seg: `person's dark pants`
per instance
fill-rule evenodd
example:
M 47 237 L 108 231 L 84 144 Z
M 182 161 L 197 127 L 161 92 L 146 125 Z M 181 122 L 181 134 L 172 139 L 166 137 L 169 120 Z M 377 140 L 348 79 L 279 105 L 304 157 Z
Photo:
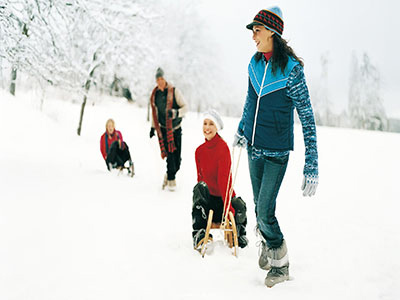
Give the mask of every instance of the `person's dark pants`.
M 198 230 L 207 228 L 207 221 L 210 208 L 214 211 L 213 218 L 213 222 L 220 223 L 222 219 L 223 207 L 223 203 L 222 198 L 210 195 L 208 187 L 205 182 L 200 182 L 195 185 L 193 192 L 193 196 L 192 217 L 193 231 L 192 235 L 194 236 Z
M 170 153 L 168 151 L 166 160 L 167 162 L 167 174 L 168 180 L 174 180 L 177 172 L 179 171 L 181 163 L 181 147 L 182 133 L 182 129 L 178 127 L 173 133 L 176 150 L 174 152 Z M 161 128 L 161 132 L 162 132 L 165 149 L 168 150 L 168 145 L 166 129 L 165 128 Z
M 252 159 L 251 150 L 249 148 L 248 155 L 249 168 L 255 204 L 255 209 L 258 227 L 264 237 L 269 248 L 276 248 L 280 247 L 283 241 L 283 236 L 277 219 L 275 215 L 276 205 L 276 199 L 283 179 L 286 171 L 289 155 L 281 157 L 267 157 L 263 156 L 257 159 Z
M 128 145 L 124 142 L 123 141 L 123 145 L 122 150 L 119 146 L 119 141 L 114 141 L 108 151 L 106 162 L 107 166 L 108 169 L 109 167 L 109 163 L 113 164 L 111 165 L 116 165 L 116 167 L 120 167 L 124 166 L 125 162 L 131 159 L 131 158 Z
M 213 223 L 221 223 L 224 206 L 223 208 L 223 201 L 221 197 L 210 195 L 208 187 L 205 182 L 200 182 L 195 185 L 193 192 L 192 221 L 193 230 L 192 235 L 194 237 L 198 231 L 207 227 L 207 221 L 210 208 L 214 211 L 213 218 Z M 247 223 L 246 210 L 246 206 L 244 201 L 239 197 L 234 197 L 232 200 L 232 205 L 235 210 L 235 220 L 237 227 L 238 231 L 238 235 L 246 236 L 245 227 Z

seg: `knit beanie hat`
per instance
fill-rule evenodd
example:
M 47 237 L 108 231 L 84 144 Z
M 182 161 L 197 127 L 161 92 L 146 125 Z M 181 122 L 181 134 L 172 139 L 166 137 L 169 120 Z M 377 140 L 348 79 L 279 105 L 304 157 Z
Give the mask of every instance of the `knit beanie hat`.
M 208 119 L 212 121 L 213 121 L 217 128 L 217 131 L 222 130 L 224 126 L 223 122 L 218 112 L 213 109 L 211 109 L 209 110 L 203 114 L 203 121 L 204 119 Z
M 156 72 L 155 78 L 157 79 L 161 77 L 164 77 L 164 72 L 162 68 L 160 67 L 159 67 Z
M 277 6 L 273 6 L 275 7 L 269 7 L 271 8 L 261 10 L 254 18 L 252 23 L 248 24 L 246 27 L 247 29 L 252 30 L 253 26 L 256 25 L 261 25 L 265 27 L 267 29 L 274 32 L 280 36 L 282 35 L 284 27 L 284 24 L 281 9 Z

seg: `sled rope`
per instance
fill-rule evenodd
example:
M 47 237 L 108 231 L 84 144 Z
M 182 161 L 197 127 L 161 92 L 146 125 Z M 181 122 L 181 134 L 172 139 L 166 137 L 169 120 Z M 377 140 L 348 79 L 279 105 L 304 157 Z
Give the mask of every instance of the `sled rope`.
M 240 147 L 239 154 L 236 166 L 236 168 L 234 168 L 235 154 L 235 147 L 233 147 L 232 154 L 232 160 L 231 167 L 228 179 L 225 198 L 228 202 L 228 205 L 225 205 L 224 206 L 222 217 L 221 228 L 225 229 L 227 223 L 229 211 L 229 208 L 231 204 L 231 201 L 233 192 L 233 188 L 235 184 L 237 176 L 240 159 L 241 154 L 242 150 L 242 147 Z M 235 173 L 234 174 L 231 187 L 229 189 L 229 194 L 228 191 L 229 183 L 232 177 L 232 173 Z M 229 198 L 226 197 L 229 195 Z M 225 200 L 224 203 L 225 204 Z

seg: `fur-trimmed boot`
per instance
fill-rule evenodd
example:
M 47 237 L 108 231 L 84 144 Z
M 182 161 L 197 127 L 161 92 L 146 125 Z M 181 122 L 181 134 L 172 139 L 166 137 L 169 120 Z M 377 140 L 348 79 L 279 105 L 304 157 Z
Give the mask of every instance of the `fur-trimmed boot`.
M 259 240 L 256 245 L 259 246 L 259 259 L 258 263 L 260 268 L 264 270 L 270 270 L 270 265 L 267 253 L 269 249 L 266 243 L 266 241 L 258 227 L 257 225 L 255 228 L 255 235 L 259 237 L 260 238 L 260 242 Z
M 265 285 L 268 287 L 272 287 L 276 284 L 284 281 L 289 280 L 289 264 L 288 253 L 286 243 L 283 239 L 282 245 L 277 248 L 270 248 L 266 250 L 267 257 L 271 267 L 265 279 Z
M 267 254 L 269 249 L 265 242 L 261 240 L 262 241 L 259 241 L 261 249 L 259 252 L 259 259 L 258 263 L 260 268 L 264 270 L 270 270 L 271 267 L 269 261 Z

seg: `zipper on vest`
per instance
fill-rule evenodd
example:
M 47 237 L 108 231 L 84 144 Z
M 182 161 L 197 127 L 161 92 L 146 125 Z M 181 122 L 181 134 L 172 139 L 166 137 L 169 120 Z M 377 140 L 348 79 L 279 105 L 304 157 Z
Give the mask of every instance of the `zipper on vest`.
M 264 84 L 266 73 L 269 63 L 270 62 L 268 62 L 265 68 L 263 77 L 262 82 L 260 87 L 260 91 L 258 96 L 257 103 L 256 107 L 255 116 L 253 127 L 252 143 L 250 144 L 254 145 L 255 135 L 256 126 L 258 114 L 260 98 L 261 98 L 262 91 Z

